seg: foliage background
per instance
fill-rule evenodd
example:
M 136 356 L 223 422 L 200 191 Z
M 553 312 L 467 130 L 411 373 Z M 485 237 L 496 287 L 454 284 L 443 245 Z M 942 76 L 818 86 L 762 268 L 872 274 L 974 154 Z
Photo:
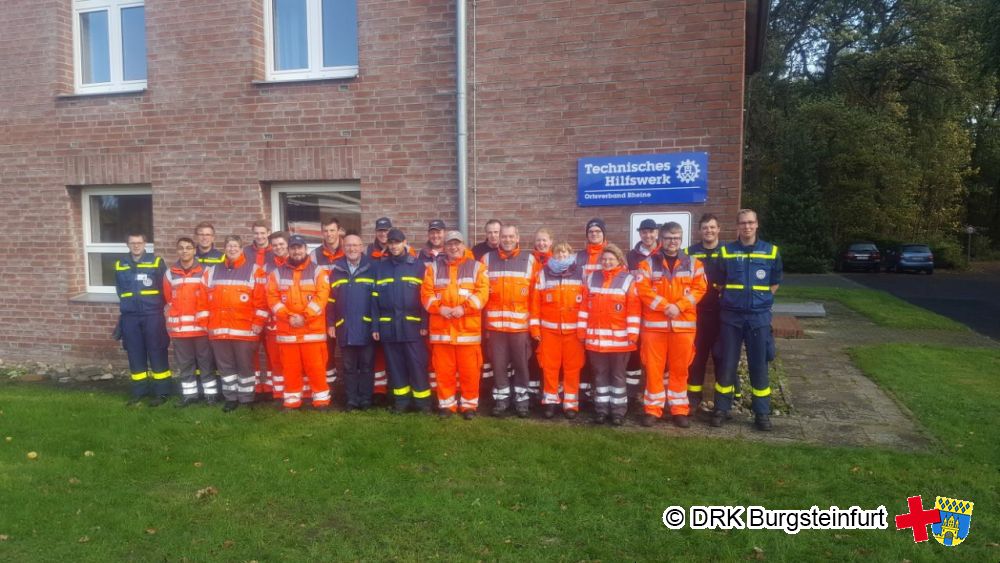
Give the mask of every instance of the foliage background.
M 1000 248 L 1000 3 L 993 0 L 772 0 L 764 67 L 748 80 L 747 99 L 744 205 L 760 210 L 764 236 L 782 246 L 787 269 L 814 273 L 830 268 L 835 250 L 852 241 L 871 240 L 883 247 L 900 242 L 929 242 L 940 266 L 962 266 L 966 249 L 965 225 L 977 227 L 973 253 L 980 258 L 996 257 Z

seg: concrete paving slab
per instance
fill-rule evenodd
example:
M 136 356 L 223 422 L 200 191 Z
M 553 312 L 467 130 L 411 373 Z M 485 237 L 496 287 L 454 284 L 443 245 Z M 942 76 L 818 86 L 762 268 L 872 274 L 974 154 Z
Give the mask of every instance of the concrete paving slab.
M 772 311 L 773 315 L 785 315 L 803 318 L 822 318 L 826 316 L 826 310 L 822 303 L 812 302 L 802 302 L 798 303 L 775 303 L 772 307 Z

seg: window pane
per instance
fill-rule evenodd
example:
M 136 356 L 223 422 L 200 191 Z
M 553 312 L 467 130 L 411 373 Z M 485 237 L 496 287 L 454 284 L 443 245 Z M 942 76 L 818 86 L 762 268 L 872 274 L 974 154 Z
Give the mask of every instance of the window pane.
M 125 252 L 123 253 L 88 253 L 87 258 L 87 265 L 89 272 L 91 286 L 115 286 L 115 260 L 122 259 L 129 253 Z
M 138 194 L 134 195 L 89 195 L 89 205 L 91 236 L 91 243 L 124 243 L 129 232 L 140 232 L 145 234 L 149 243 L 153 243 L 152 202 L 152 196 L 148 194 Z
M 307 24 L 307 15 L 306 0 L 273 0 L 274 54 L 275 70 L 287 70 L 308 68 Z
M 110 82 L 110 67 L 109 44 L 108 15 L 107 11 L 80 13 L 80 21 L 81 59 L 82 67 L 81 71 L 82 81 L 85 84 Z
M 143 6 L 121 9 L 123 76 L 124 80 L 143 80 L 147 78 L 146 44 Z
M 323 40 L 323 67 L 350 66 L 356 66 L 358 61 L 356 0 L 322 0 Z
M 284 218 L 285 228 L 289 233 L 302 235 L 311 244 L 322 244 L 321 222 L 331 217 L 336 217 L 345 231 L 361 233 L 361 218 L 360 191 L 345 191 L 343 192 L 309 193 L 281 193 L 282 218 Z

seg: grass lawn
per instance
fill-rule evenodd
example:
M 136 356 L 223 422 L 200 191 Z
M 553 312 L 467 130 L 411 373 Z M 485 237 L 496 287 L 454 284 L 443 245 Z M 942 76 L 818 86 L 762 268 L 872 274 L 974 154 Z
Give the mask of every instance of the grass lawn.
M 806 300 L 837 301 L 869 318 L 878 325 L 900 329 L 929 329 L 967 331 L 968 327 L 953 320 L 908 303 L 884 291 L 865 289 L 852 289 L 825 287 L 812 287 L 782 286 L 775 297 L 780 302 L 789 302 Z
M 757 546 L 766 560 L 993 561 L 1000 559 L 999 454 L 992 428 L 1000 424 L 1000 351 L 884 345 L 854 351 L 861 367 L 903 401 L 941 441 L 934 451 L 921 454 L 669 437 L 657 433 L 510 419 L 447 420 L 382 413 L 280 413 L 269 409 L 222 414 L 219 409 L 123 408 L 124 397 L 109 394 L 63 391 L 37 384 L 0 384 L 0 434 L 12 438 L 0 444 L 0 561 L 214 560 L 249 561 L 359 559 L 540 560 L 754 560 Z M 779 531 L 667 530 L 659 520 L 667 505 L 758 504 L 771 508 L 887 507 L 889 531 L 804 531 L 792 536 Z M 937 494 L 976 502 L 971 535 L 965 543 L 949 550 L 933 541 L 914 545 L 909 532 L 894 530 L 891 517 L 904 511 L 906 497 L 921 494 L 928 509 Z M 197 492 L 210 487 L 217 491 L 197 498 Z M 28 451 L 40 453 L 34 462 L 25 458 Z

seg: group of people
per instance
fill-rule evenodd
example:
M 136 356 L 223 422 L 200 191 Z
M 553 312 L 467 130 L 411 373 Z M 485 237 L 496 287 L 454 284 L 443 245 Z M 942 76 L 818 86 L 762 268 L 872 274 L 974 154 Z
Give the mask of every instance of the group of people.
M 146 253 L 146 237 L 139 232 L 128 236 L 129 255 L 114 263 L 121 314 L 120 329 L 132 376 L 132 404 L 160 405 L 173 393 L 167 347 L 173 342 L 173 373 L 180 379 L 180 406 L 221 401 L 226 412 L 263 399 L 278 400 L 285 409 L 299 409 L 305 400 L 318 410 L 331 407 L 331 390 L 341 373 L 346 410 L 370 408 L 378 396 L 391 396 L 393 412 L 420 411 L 474 418 L 483 386 L 494 416 L 527 416 L 538 378 L 543 416 L 575 418 L 583 404 L 592 403 L 592 423 L 622 425 L 630 402 L 643 410 L 642 425 L 651 426 L 666 415 L 677 427 L 688 428 L 692 412 L 703 413 L 713 428 L 725 424 L 739 388 L 738 363 L 745 344 L 756 429 L 771 430 L 768 363 L 772 355 L 771 306 L 783 272 L 777 246 L 759 239 L 756 213 L 747 209 L 738 212 L 738 239 L 721 244 L 719 218 L 707 213 L 699 221 L 700 242 L 682 250 L 682 225 L 644 220 L 638 227 L 640 242 L 627 252 L 608 242 L 605 221 L 595 217 L 586 224 L 586 247 L 576 252 L 568 242 L 555 243 L 547 228 L 535 231 L 533 249 L 522 249 L 517 225 L 490 219 L 485 225 L 485 240 L 469 248 L 464 234 L 437 220 L 429 221 L 426 241 L 418 248 L 386 217 L 376 220 L 374 241 L 367 245 L 332 217 L 321 224 L 323 243 L 311 251 L 302 235 L 270 231 L 267 221 L 253 222 L 251 243 L 227 235 L 221 250 L 214 246 L 215 230 L 209 222 L 196 225 L 194 239 L 182 237 L 176 242 L 177 261 L 168 267 L 162 258 Z M 700 409 L 708 357 L 715 364 L 714 411 Z

